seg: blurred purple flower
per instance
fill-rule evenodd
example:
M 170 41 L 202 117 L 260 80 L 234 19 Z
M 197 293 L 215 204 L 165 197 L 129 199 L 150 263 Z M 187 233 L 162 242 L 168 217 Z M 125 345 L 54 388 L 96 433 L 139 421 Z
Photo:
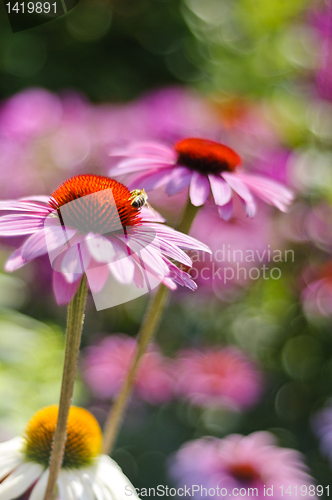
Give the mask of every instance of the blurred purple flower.
M 136 340 L 124 334 L 116 334 L 108 337 L 102 340 L 98 345 L 87 348 L 84 360 L 83 376 L 93 395 L 99 398 L 105 399 L 115 397 L 131 366 L 137 346 Z M 163 356 L 155 345 L 151 345 L 148 351 L 143 357 L 139 366 L 134 385 L 135 389 L 135 394 L 140 398 L 152 404 L 160 404 L 169 401 L 173 396 L 174 382 L 175 384 L 171 360 L 168 360 Z
M 216 348 L 197 350 L 189 350 L 181 352 L 178 357 L 176 367 L 177 393 L 195 405 L 204 406 L 224 406 L 234 410 L 241 410 L 255 404 L 262 393 L 262 377 L 255 365 L 240 351 L 234 347 Z
M 145 140 L 153 138 L 160 140 L 174 140 L 186 133 L 204 133 L 214 138 L 220 131 L 221 127 L 211 106 L 199 95 L 187 89 L 174 87 L 153 91 L 132 102 L 124 104 L 92 104 L 83 96 L 74 92 L 68 92 L 58 95 L 41 88 L 28 88 L 0 103 L 0 196 L 17 197 L 50 190 L 52 186 L 60 183 L 65 173 L 65 177 L 93 169 L 96 173 L 103 174 L 109 167 L 109 151 L 112 147 L 126 144 L 133 140 Z M 21 182 L 12 182 L 13 176 Z
M 248 216 L 253 217 L 256 212 L 256 205 L 253 194 L 270 204 L 274 205 L 284 212 L 293 199 L 292 192 L 280 184 L 270 179 L 244 172 L 240 169 L 241 159 L 237 153 L 227 146 L 214 141 L 198 138 L 189 138 L 179 141 L 172 147 L 156 142 L 150 142 L 134 143 L 122 149 L 114 150 L 112 155 L 127 157 L 110 170 L 111 175 L 133 174 L 134 178 L 130 182 L 131 187 L 141 186 L 148 190 L 166 185 L 166 191 L 169 196 L 179 192 L 188 187 L 191 201 L 194 206 L 202 206 L 208 198 L 211 190 L 215 203 L 218 207 L 220 216 L 226 220 L 230 218 L 233 209 L 232 192 L 237 193 L 245 207 Z
M 319 96 L 324 99 L 332 101 L 332 4 L 331 0 L 325 0 L 323 8 L 317 8 L 309 10 L 308 18 L 309 22 L 317 31 L 318 35 L 320 38 L 320 46 L 321 50 L 319 57 L 318 69 L 316 75 L 316 85 Z
M 30 139 L 40 134 L 46 134 L 59 125 L 62 117 L 62 106 L 60 98 L 46 90 L 39 88 L 30 88 L 19 93 L 4 102 L 0 108 L 0 135 L 9 138 L 24 140 Z
M 208 437 L 186 443 L 175 453 L 170 462 L 170 475 L 179 487 L 197 485 L 203 489 L 195 493 L 194 498 L 220 498 L 221 496 L 229 498 L 242 498 L 249 499 L 253 497 L 260 499 L 270 496 L 278 500 L 283 500 L 288 486 L 293 494 L 296 490 L 304 499 L 317 498 L 314 491 L 309 493 L 309 486 L 315 483 L 309 475 L 300 453 L 295 450 L 277 447 L 274 436 L 268 432 L 256 432 L 245 437 L 237 434 L 230 435 L 223 439 L 212 438 Z M 220 493 L 222 488 L 228 489 L 222 494 Z M 257 495 L 254 489 L 250 488 L 257 488 Z
M 230 221 L 221 220 L 213 206 L 207 206 L 200 210 L 194 221 L 190 234 L 201 241 L 205 242 L 211 249 L 211 255 L 192 254 L 193 268 L 190 273 L 201 286 L 213 287 L 213 291 L 222 298 L 224 296 L 231 297 L 230 292 L 240 291 L 239 287 L 247 286 L 254 280 L 260 278 L 254 270 L 251 279 L 249 272 L 251 268 L 259 269 L 259 274 L 264 275 L 261 269 L 264 264 L 274 267 L 276 265 L 272 262 L 273 250 L 282 248 L 282 243 L 275 229 L 275 221 L 273 220 L 270 207 L 261 203 L 260 208 L 255 218 L 248 220 L 243 212 L 241 203 L 234 199 L 234 213 Z
M 332 467 L 332 407 L 330 406 L 325 408 L 319 412 L 315 415 L 312 421 L 312 426 L 315 433 L 318 437 L 320 441 L 320 448 L 323 454 L 328 457 L 329 461 Z

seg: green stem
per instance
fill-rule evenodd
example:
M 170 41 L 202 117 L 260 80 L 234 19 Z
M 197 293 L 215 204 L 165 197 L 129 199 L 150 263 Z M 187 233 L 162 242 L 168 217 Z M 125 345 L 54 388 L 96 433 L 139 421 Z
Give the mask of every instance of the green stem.
M 82 278 L 78 291 L 68 306 L 66 336 L 65 354 L 59 410 L 57 424 L 54 436 L 49 468 L 49 478 L 44 500 L 53 500 L 55 495 L 56 484 L 59 472 L 62 464 L 67 435 L 67 422 L 70 408 L 72 401 L 81 337 L 84 319 L 84 315 L 87 293 L 87 280 L 85 274 Z
M 170 293 L 170 291 L 166 286 L 161 284 L 155 295 L 151 298 L 145 315 L 137 337 L 137 346 L 135 358 L 126 378 L 113 404 L 106 421 L 104 431 L 104 439 L 103 450 L 105 454 L 111 454 L 121 424 L 123 420 L 125 411 L 128 405 L 129 399 L 132 392 L 134 381 L 140 361 L 148 346 L 159 327 L 162 317 L 163 312 L 167 304 Z M 176 229 L 184 233 L 188 233 L 198 209 L 191 204 L 189 198 L 180 221 Z

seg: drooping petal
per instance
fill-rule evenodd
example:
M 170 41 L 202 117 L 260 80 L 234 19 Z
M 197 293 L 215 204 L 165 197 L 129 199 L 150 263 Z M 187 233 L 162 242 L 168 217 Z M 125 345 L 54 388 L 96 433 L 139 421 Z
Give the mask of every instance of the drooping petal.
M 228 221 L 230 218 L 233 212 L 233 200 L 231 199 L 228 203 L 222 206 L 218 206 L 218 208 L 219 216 L 226 221 Z
M 113 259 L 114 260 L 109 263 L 109 267 L 113 275 L 120 283 L 125 284 L 130 284 L 133 280 L 135 269 L 135 264 L 133 259 L 130 254 L 131 254 L 131 250 L 127 243 L 128 239 L 123 234 L 123 238 L 112 238 L 112 243 L 116 252 L 117 258 Z
M 11 214 L 0 217 L 0 236 L 16 236 L 34 233 L 43 227 L 45 218 L 44 216 L 31 215 L 25 214 Z
M 146 157 L 132 158 L 121 161 L 117 166 L 112 168 L 110 172 L 111 175 L 123 175 L 129 173 L 147 170 L 152 169 L 164 169 L 170 167 L 170 163 L 165 160 L 161 161 L 147 156 Z
M 142 218 L 142 221 L 147 222 L 165 222 L 165 218 L 161 216 L 161 214 L 155 210 L 144 206 L 141 209 L 141 210 L 140 214 Z
M 41 230 L 35 233 L 26 240 L 21 249 L 21 253 L 22 257 L 25 261 L 29 261 L 40 256 L 45 254 L 48 250 L 45 237 L 44 231 Z
M 6 262 L 4 267 L 7 272 L 12 272 L 18 269 L 26 264 L 26 262 L 22 257 L 21 253 L 22 249 L 22 247 L 21 247 L 14 251 L 14 252 L 9 258 Z
M 173 169 L 171 168 L 165 168 L 163 169 L 158 169 L 150 170 L 146 173 L 142 175 L 131 178 L 130 182 L 128 182 L 128 187 L 130 190 L 135 189 L 143 189 L 143 187 L 146 191 L 150 191 L 156 189 L 162 186 L 167 183 L 169 179 Z
M 47 215 L 54 210 L 48 205 L 44 205 L 44 204 L 25 201 L 11 200 L 4 200 L 0 202 L 0 211 L 14 211 L 31 212 L 43 214 Z
M 211 185 L 211 189 L 216 205 L 221 206 L 226 205 L 231 200 L 232 194 L 230 185 L 226 183 L 224 179 L 219 176 L 213 175 L 209 175 L 210 185 Z
M 204 204 L 208 197 L 210 190 L 210 185 L 207 177 L 197 172 L 194 172 L 190 184 L 190 197 L 191 201 L 194 206 L 200 206 Z
M 140 233 L 138 234 L 143 234 L 144 229 L 147 228 L 147 235 L 151 235 L 151 231 L 155 231 L 155 233 L 159 241 L 162 239 L 169 241 L 183 249 L 196 250 L 201 250 L 206 252 L 211 253 L 211 251 L 208 246 L 193 238 L 178 231 L 177 231 L 170 227 L 162 224 L 149 223 L 148 225 L 142 224 L 140 227 Z
M 152 241 L 148 237 L 144 238 L 144 234 L 139 236 L 140 241 L 145 242 L 147 246 L 151 245 L 154 249 L 176 260 L 181 263 L 190 267 L 192 266 L 192 262 L 189 256 L 182 251 L 178 246 L 169 241 L 165 239 L 154 238 Z
M 17 466 L 21 464 L 23 460 L 15 458 L 17 459 L 13 459 L 7 463 L 0 466 L 0 481 L 1 481 L 5 478 L 13 471 L 17 468 Z
M 188 187 L 193 176 L 193 172 L 185 167 L 178 167 L 172 171 L 169 181 L 166 187 L 166 193 L 171 196 L 179 192 Z
M 197 286 L 196 284 L 192 279 L 190 275 L 187 272 L 183 271 L 176 266 L 165 258 L 165 261 L 169 268 L 170 272 L 170 278 L 182 286 L 189 288 L 193 291 L 197 290 Z
M 124 284 L 128 284 L 132 282 L 134 277 L 135 267 L 134 261 L 132 257 L 128 256 L 128 257 L 118 260 L 114 261 L 109 264 L 109 267 L 113 275 L 120 283 Z
M 93 293 L 97 293 L 101 292 L 107 281 L 109 274 L 109 268 L 107 263 L 102 265 L 99 263 L 94 267 L 87 269 L 86 272 L 88 283 L 90 288 Z
M 80 481 L 83 486 L 83 496 L 82 500 L 95 500 L 95 498 L 93 490 L 91 485 L 91 481 L 89 479 L 89 471 L 83 471 L 77 470 L 76 474 Z
M 105 237 L 101 235 L 90 235 L 86 238 L 85 243 L 90 253 L 94 260 L 98 262 L 106 264 L 112 262 L 115 258 L 115 251 L 114 247 L 111 242 Z
M 249 217 L 254 217 L 256 212 L 256 205 L 253 197 L 249 189 L 241 179 L 237 177 L 236 173 L 223 172 L 221 175 L 235 192 L 236 192 L 243 201 L 245 206 L 246 212 Z
M 47 485 L 49 476 L 49 469 L 46 469 L 41 476 L 33 488 L 29 498 L 29 500 L 43 500 L 45 495 Z
M 287 208 L 292 201 L 294 197 L 292 191 L 287 188 L 279 183 L 271 179 L 267 179 L 263 177 L 257 175 L 237 173 L 237 177 L 243 181 L 255 194 L 266 202 L 275 206 L 282 211 L 285 212 Z
M 57 303 L 60 305 L 68 304 L 72 299 L 76 293 L 78 289 L 80 282 L 79 276 L 75 282 L 70 283 L 66 280 L 64 275 L 60 272 L 53 271 L 53 289 Z
M 11 500 L 16 498 L 23 494 L 35 481 L 39 478 L 43 471 L 43 468 L 40 464 L 28 462 L 22 464 L 18 466 L 16 470 L 5 479 L 0 485 L 0 500 Z
M 173 148 L 171 148 L 166 145 L 161 143 L 155 142 L 142 141 L 142 142 L 133 143 L 126 147 L 114 149 L 110 152 L 110 156 L 134 156 L 145 155 L 158 157 L 167 159 L 171 161 L 175 162 L 177 155 Z
M 128 488 L 132 493 L 132 497 L 137 498 L 134 487 L 123 473 L 119 466 L 109 457 L 105 455 L 102 455 L 98 465 L 97 476 L 111 492 L 113 498 L 119 500 L 124 500 L 128 498 Z
M 74 500 L 73 498 L 66 471 L 63 469 L 61 469 L 58 478 L 57 482 L 59 490 L 59 496 L 61 500 Z

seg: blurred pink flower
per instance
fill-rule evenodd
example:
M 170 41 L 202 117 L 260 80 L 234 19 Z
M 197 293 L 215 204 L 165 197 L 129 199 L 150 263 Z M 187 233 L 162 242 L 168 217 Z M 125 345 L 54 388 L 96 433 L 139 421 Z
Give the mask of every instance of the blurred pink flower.
M 138 287 L 143 287 L 146 273 L 159 280 L 171 289 L 176 289 L 176 283 L 194 290 L 198 287 L 186 272 L 180 270 L 168 259 L 177 260 L 185 265 L 191 265 L 191 260 L 181 248 L 209 250 L 206 246 L 190 237 L 158 223 L 162 220 L 157 212 L 152 212 L 145 207 L 137 208 L 132 205 L 131 193 L 124 185 L 110 178 L 88 174 L 70 178 L 57 188 L 50 197 L 40 196 L 0 202 L 0 210 L 14 213 L 0 217 L 0 236 L 30 236 L 12 255 L 7 262 L 5 267 L 7 271 L 14 271 L 37 257 L 57 251 L 53 263 L 53 288 L 58 304 L 68 303 L 77 291 L 82 275 L 86 271 L 90 288 L 94 293 L 98 293 L 103 289 L 110 273 L 120 284 L 134 283 Z M 65 227 L 62 219 L 65 215 L 68 219 Z M 76 205 L 73 210 L 70 203 L 75 200 Z
M 293 205 L 291 210 L 283 218 L 280 230 L 284 238 L 299 243 L 308 243 L 312 244 L 316 247 L 329 253 L 332 253 L 332 207 L 324 201 L 312 206 L 307 203 L 302 201 Z
M 192 204 L 199 207 L 204 204 L 208 198 L 211 190 L 215 203 L 218 207 L 220 216 L 226 220 L 230 218 L 233 209 L 232 192 L 237 193 L 245 207 L 248 216 L 253 217 L 256 212 L 256 205 L 253 194 L 270 204 L 274 205 L 284 212 L 293 199 L 291 191 L 275 181 L 256 175 L 245 173 L 240 169 L 241 159 L 237 153 L 227 146 L 214 141 L 198 138 L 187 138 L 179 141 L 172 147 L 156 142 L 150 142 L 134 143 L 122 149 L 114 150 L 112 155 L 127 157 L 109 171 L 114 175 L 135 174 L 129 184 L 133 187 L 140 186 L 150 190 L 165 185 L 167 194 L 172 195 L 181 191 L 189 186 L 189 193 Z
M 136 340 L 124 334 L 112 335 L 102 340 L 98 345 L 87 348 L 84 360 L 83 376 L 88 386 L 94 395 L 99 398 L 111 398 L 116 395 L 131 366 L 137 344 Z M 174 379 L 172 364 L 171 360 L 167 360 L 159 351 L 155 345 L 152 345 L 142 359 L 136 376 L 135 385 L 135 394 L 140 398 L 152 404 L 160 404 L 168 401 L 173 397 Z
M 176 140 L 184 134 L 204 133 L 213 138 L 220 132 L 221 127 L 211 106 L 198 94 L 185 88 L 172 87 L 150 92 L 136 100 L 125 104 L 91 104 L 83 95 L 73 92 L 66 92 L 59 95 L 42 88 L 29 88 L 20 92 L 0 103 L 0 196 L 17 197 L 50 190 L 53 186 L 60 183 L 65 173 L 66 177 L 91 170 L 102 175 L 109 166 L 109 151 L 112 147 L 126 144 L 133 140 L 145 140 L 153 138 L 160 140 Z M 13 176 L 21 181 L 12 183 Z
M 331 467 L 332 465 L 332 411 L 331 402 L 329 402 L 329 406 L 325 407 L 316 414 L 315 415 L 312 422 L 312 426 L 315 433 L 318 437 L 320 442 L 320 448 L 323 454 L 327 456 L 329 460 Z
M 332 100 L 332 74 L 331 63 L 332 41 L 332 4 L 331 0 L 327 0 L 322 4 L 323 8 L 319 7 L 319 8 L 310 9 L 308 16 L 309 23 L 315 28 L 320 39 L 319 42 L 319 46 L 321 50 L 318 56 L 318 69 L 316 75 L 316 87 L 320 97 L 327 100 Z
M 60 99 L 57 95 L 53 94 L 48 91 L 41 88 L 30 88 L 19 93 L 4 102 L 0 108 L 0 134 L 8 138 L 14 138 L 18 140 L 26 140 L 41 134 L 46 134 L 59 125 L 62 115 L 62 104 Z
M 239 200 L 234 200 L 234 208 L 233 217 L 227 222 L 221 219 L 213 206 L 205 206 L 196 216 L 191 229 L 190 234 L 201 241 L 205 242 L 211 250 L 211 255 L 201 255 L 195 252 L 191 255 L 193 262 L 193 267 L 190 271 L 191 276 L 199 283 L 200 288 L 205 285 L 205 290 L 212 287 L 215 294 L 221 298 L 231 299 L 233 293 L 241 292 L 241 288 L 248 286 L 256 280 L 264 277 L 265 272 L 265 279 L 270 278 L 269 270 L 277 265 L 273 260 L 275 248 L 279 251 L 283 248 L 283 243 L 280 239 L 275 229 L 275 221 L 272 216 L 272 208 L 260 202 L 260 208 L 255 218 L 247 220 Z
M 246 436 L 234 434 L 221 439 L 207 437 L 186 443 L 175 453 L 170 462 L 170 476 L 180 486 L 188 486 L 199 485 L 199 490 L 192 497 L 201 499 L 226 497 L 250 499 L 254 497 L 260 500 L 270 497 L 279 500 L 285 498 L 287 488 L 294 494 L 300 495 L 304 499 L 316 498 L 314 485 L 309 491 L 309 485 L 313 485 L 314 481 L 308 473 L 301 454 L 297 450 L 282 448 L 277 446 L 273 435 L 268 432 L 256 432 Z
M 303 291 L 302 296 L 304 311 L 310 316 L 332 316 L 332 261 L 328 261 L 317 270 L 316 271 L 316 278 L 309 282 L 307 286 Z
M 181 352 L 178 357 L 176 367 L 177 393 L 195 405 L 206 406 L 225 406 L 235 410 L 240 410 L 255 405 L 262 392 L 262 377 L 255 365 L 240 351 L 234 347 L 227 347 L 221 348 L 216 347 L 208 349 L 198 350 L 193 349 Z

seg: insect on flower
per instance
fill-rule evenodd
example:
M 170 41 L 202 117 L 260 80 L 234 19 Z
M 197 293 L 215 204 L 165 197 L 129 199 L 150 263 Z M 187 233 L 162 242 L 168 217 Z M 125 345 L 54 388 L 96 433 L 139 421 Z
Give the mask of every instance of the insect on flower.
M 147 202 L 148 196 L 145 191 L 145 189 L 140 190 L 136 189 L 131 191 L 131 195 L 130 199 L 132 200 L 131 204 L 134 208 L 138 208 L 147 207 L 149 210 L 154 211 L 154 210 L 151 205 Z
M 144 189 L 140 190 L 138 189 L 134 189 L 136 190 L 132 190 L 130 194 L 131 194 L 130 198 L 132 201 L 131 200 L 131 205 L 136 208 L 140 208 L 144 206 L 147 206 L 147 201 L 148 197 Z

